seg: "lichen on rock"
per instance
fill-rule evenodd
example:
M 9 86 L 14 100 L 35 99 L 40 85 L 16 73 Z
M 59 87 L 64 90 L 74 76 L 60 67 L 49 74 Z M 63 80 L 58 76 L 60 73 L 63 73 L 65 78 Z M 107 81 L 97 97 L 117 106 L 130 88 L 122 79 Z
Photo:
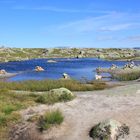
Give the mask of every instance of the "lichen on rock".
M 91 138 L 92 136 L 93 140 L 127 140 L 125 139 L 128 134 L 129 136 L 129 127 L 124 124 L 122 124 L 119 122 L 115 120 L 111 119 L 110 120 L 106 120 L 102 122 L 101 122 L 93 127 L 90 131 L 89 134 Z

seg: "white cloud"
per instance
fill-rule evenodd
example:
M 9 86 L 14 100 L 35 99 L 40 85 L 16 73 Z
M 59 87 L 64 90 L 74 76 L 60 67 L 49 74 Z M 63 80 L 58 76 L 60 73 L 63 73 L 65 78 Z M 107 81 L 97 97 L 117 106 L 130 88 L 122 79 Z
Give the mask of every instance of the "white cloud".
M 113 13 L 103 15 L 101 16 L 94 17 L 90 17 L 80 20 L 70 22 L 60 25 L 55 25 L 50 28 L 49 31 L 54 31 L 59 30 L 57 31 L 65 32 L 69 33 L 73 31 L 75 33 L 93 32 L 102 32 L 107 31 L 112 32 L 124 30 L 135 29 L 139 29 L 140 27 L 140 20 L 137 18 L 134 19 L 132 13 L 131 15 L 126 13 L 121 13 L 111 12 Z M 139 16 L 140 18 L 140 15 Z
M 133 23 L 124 23 L 118 24 L 107 26 L 102 27 L 101 26 L 100 31 L 114 31 L 125 30 L 135 28 L 140 28 L 140 23 L 135 23 L 131 22 Z
M 115 31 L 127 29 L 133 25 L 132 23 L 121 23 L 123 24 L 119 24 L 108 26 L 102 27 L 101 26 L 100 31 Z
M 103 16 L 91 17 L 89 17 L 85 19 L 75 21 L 60 25 L 57 26 L 57 29 L 60 30 L 67 30 L 71 29 L 76 32 L 76 31 L 79 32 L 83 32 L 96 31 L 101 27 L 99 26 L 103 26 L 102 25 L 106 20 L 107 19 L 113 18 L 114 13 L 110 13 L 112 14 L 101 15 Z
M 112 12 L 112 11 L 98 10 L 88 10 L 84 9 L 86 10 L 82 9 L 68 9 L 60 8 L 49 6 L 40 6 L 36 7 L 22 6 L 15 6 L 11 9 L 18 10 L 33 10 L 44 11 L 59 12 L 74 13 L 99 13 L 106 14 Z

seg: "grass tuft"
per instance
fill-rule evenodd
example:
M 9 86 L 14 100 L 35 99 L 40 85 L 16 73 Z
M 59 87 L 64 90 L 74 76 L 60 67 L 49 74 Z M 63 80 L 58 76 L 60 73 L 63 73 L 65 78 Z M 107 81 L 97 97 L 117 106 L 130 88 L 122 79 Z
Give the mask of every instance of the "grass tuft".
M 55 125 L 59 125 L 63 122 L 64 118 L 62 114 L 59 110 L 54 110 L 56 111 L 52 111 L 48 112 L 44 115 L 39 118 L 38 123 L 38 127 L 40 131 L 46 130 Z

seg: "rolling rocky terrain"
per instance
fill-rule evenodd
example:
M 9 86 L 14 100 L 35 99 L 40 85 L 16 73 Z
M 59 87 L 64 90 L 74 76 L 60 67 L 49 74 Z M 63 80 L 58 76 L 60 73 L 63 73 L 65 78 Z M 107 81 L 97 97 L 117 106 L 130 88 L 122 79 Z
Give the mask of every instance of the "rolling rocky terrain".
M 87 48 L 16 48 L 0 47 L 0 62 L 16 61 L 27 60 L 37 58 L 79 58 L 92 57 L 104 59 L 111 60 L 124 60 L 131 59 L 140 60 L 140 50 L 138 49 L 128 49 L 110 48 L 105 49 Z

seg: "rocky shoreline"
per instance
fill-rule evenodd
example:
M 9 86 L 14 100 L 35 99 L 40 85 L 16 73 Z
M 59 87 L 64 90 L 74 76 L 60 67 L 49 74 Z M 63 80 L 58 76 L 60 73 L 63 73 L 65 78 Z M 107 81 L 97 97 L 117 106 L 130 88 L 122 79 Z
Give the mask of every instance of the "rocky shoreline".
M 4 79 L 16 76 L 16 75 L 20 73 L 7 73 L 5 74 L 0 74 L 0 80 L 3 79 Z
M 138 49 L 129 49 L 111 48 L 102 49 L 92 48 L 46 48 L 14 48 L 0 47 L 0 62 L 18 61 L 34 59 L 41 58 L 87 58 L 91 57 L 103 59 L 108 60 L 116 60 L 114 61 L 121 60 L 140 60 L 140 50 Z

